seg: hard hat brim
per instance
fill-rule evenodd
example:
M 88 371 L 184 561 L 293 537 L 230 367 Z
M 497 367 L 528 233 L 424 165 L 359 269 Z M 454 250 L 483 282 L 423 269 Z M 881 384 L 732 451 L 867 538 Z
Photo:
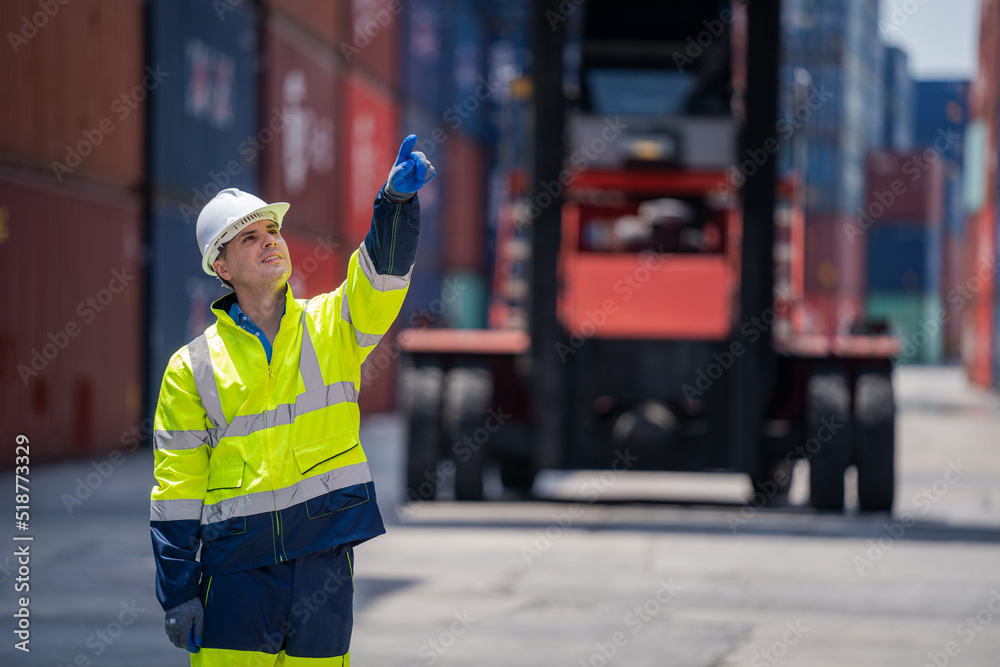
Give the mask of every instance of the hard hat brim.
M 212 240 L 203 256 L 203 269 L 208 275 L 218 276 L 212 266 L 220 253 L 223 245 L 232 239 L 247 226 L 261 220 L 273 220 L 281 228 L 284 216 L 291 205 L 285 202 L 277 202 L 257 209 L 246 215 L 232 221 Z

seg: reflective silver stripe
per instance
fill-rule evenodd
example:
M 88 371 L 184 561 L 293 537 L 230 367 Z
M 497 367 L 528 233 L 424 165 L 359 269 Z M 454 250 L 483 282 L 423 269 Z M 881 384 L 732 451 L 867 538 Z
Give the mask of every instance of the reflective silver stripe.
M 206 524 L 224 520 L 234 517 L 255 515 L 285 509 L 336 490 L 372 481 L 370 469 L 367 461 L 333 470 L 323 474 L 303 480 L 289 487 L 273 491 L 263 491 L 223 500 L 217 503 L 204 506 L 201 515 L 201 523 Z
M 202 515 L 203 501 L 196 499 L 173 499 L 169 500 L 150 500 L 150 521 L 158 521 L 198 520 Z
M 362 243 L 358 255 L 358 262 L 362 270 L 372 287 L 376 290 L 382 292 L 406 288 L 410 281 L 413 269 L 412 265 L 405 276 L 398 276 L 378 273 L 364 243 Z
M 178 450 L 195 449 L 204 444 L 210 444 L 210 437 L 208 431 L 182 430 L 173 431 L 165 430 L 155 430 L 153 438 L 154 450 Z
M 194 377 L 203 407 L 206 411 L 208 417 L 215 427 L 216 435 L 213 441 L 217 442 L 227 427 L 227 423 L 222 408 L 210 352 L 206 335 L 202 334 L 193 340 L 188 347 L 192 365 Z
M 322 390 L 324 386 L 321 369 L 315 349 L 309 331 L 306 307 L 308 305 L 308 301 L 303 304 L 302 323 L 302 337 L 299 364 L 299 370 L 307 393 Z
M 292 424 L 298 416 L 333 405 L 346 402 L 358 403 L 358 391 L 352 381 L 340 381 L 322 387 L 317 390 L 306 392 L 297 396 L 294 404 L 282 404 L 265 412 L 252 415 L 239 415 L 235 417 L 225 433 L 225 437 L 235 437 L 246 436 L 256 431 L 275 426 Z
M 354 325 L 351 318 L 347 295 L 342 295 L 342 318 L 352 326 L 356 338 L 357 344 L 361 347 L 366 347 L 376 345 L 382 338 L 383 334 L 367 334 L 360 331 Z

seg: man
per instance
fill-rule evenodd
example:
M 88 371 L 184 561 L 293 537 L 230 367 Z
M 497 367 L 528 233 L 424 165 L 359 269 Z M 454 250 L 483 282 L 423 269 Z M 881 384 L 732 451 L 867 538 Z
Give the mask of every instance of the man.
M 166 631 L 174 645 L 190 650 L 192 665 L 349 665 L 349 644 L 353 619 L 353 546 L 385 532 L 366 458 L 358 439 L 360 366 L 398 314 L 408 287 L 419 231 L 419 205 L 415 194 L 436 173 L 423 154 L 412 150 L 417 138 L 411 134 L 404 142 L 387 181 L 375 199 L 370 231 L 349 262 L 347 279 L 336 291 L 305 300 L 294 298 L 287 281 L 292 271 L 287 247 L 279 234 L 288 203 L 269 204 L 237 189 L 222 190 L 200 213 L 196 229 L 204 270 L 235 290 L 211 304 L 218 321 L 172 356 L 164 375 L 155 417 L 155 485 L 151 495 L 151 530 L 156 566 L 156 594 L 166 614 Z

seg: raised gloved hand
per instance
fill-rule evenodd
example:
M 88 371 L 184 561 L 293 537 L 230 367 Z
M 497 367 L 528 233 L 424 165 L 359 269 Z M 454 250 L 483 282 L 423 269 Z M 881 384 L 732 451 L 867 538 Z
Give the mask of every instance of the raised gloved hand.
M 413 194 L 434 177 L 436 171 L 422 151 L 412 151 L 417 139 L 415 134 L 411 134 L 403 141 L 397 158 L 387 180 L 386 190 L 391 199 L 402 201 L 412 198 Z
M 199 652 L 203 634 L 204 624 L 204 608 L 199 598 L 194 598 L 166 611 L 165 624 L 167 636 L 176 647 L 185 649 L 193 653 Z

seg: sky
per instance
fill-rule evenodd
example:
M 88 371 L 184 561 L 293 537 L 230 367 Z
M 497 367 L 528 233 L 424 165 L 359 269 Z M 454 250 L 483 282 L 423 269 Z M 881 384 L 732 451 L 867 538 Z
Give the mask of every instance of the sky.
M 910 74 L 916 79 L 972 79 L 977 67 L 977 56 L 980 0 L 880 0 L 880 26 L 885 43 L 902 47 L 908 53 Z

